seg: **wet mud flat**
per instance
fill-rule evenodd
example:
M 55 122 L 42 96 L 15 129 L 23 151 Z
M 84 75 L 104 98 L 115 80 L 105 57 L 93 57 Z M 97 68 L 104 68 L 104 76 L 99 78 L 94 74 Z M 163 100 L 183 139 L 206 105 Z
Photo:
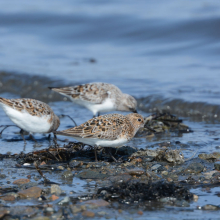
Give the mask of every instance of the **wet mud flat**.
M 208 192 L 219 186 L 220 176 L 220 162 L 219 164 L 220 153 L 216 152 L 208 153 L 200 153 L 192 152 L 190 157 L 184 159 L 184 150 L 189 149 L 190 145 L 176 141 L 171 142 L 163 141 L 147 145 L 146 148 L 138 148 L 127 146 L 117 149 L 112 149 L 112 153 L 119 162 L 114 162 L 111 157 L 104 148 L 99 148 L 97 153 L 99 162 L 95 162 L 94 148 L 76 142 L 62 143 L 58 140 L 58 144 L 52 143 L 50 147 L 27 153 L 22 152 L 18 154 L 0 154 L 0 219 L 83 219 L 87 218 L 104 219 L 143 219 L 147 216 L 153 215 L 158 210 L 162 217 L 164 212 L 177 212 L 180 218 L 182 214 L 209 211 L 220 211 L 220 206 L 214 202 L 208 201 L 201 206 L 195 205 L 201 195 L 193 192 L 198 189 L 202 192 Z M 153 114 L 147 124 L 154 130 L 158 129 L 155 134 L 147 128 L 139 132 L 136 138 L 149 138 L 153 136 L 162 135 L 168 129 L 174 132 L 192 132 L 192 130 L 179 119 L 170 114 Z M 155 215 L 160 219 L 160 214 Z M 216 197 L 220 194 L 216 191 Z

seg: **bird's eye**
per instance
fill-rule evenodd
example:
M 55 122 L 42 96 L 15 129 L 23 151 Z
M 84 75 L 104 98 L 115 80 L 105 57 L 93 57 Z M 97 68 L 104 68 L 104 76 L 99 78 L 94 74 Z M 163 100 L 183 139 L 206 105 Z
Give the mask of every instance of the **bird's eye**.
M 142 121 L 141 118 L 138 118 L 138 121 L 141 122 Z

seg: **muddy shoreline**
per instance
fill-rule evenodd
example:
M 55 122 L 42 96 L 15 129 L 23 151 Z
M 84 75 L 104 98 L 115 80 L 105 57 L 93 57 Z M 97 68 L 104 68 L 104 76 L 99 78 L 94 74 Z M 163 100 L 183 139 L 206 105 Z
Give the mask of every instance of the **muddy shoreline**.
M 72 86 L 78 83 L 69 83 L 59 78 L 52 79 L 48 77 L 43 76 L 31 75 L 23 73 L 21 74 L 10 72 L 0 71 L 0 93 L 4 95 L 5 94 L 9 97 L 15 97 L 30 98 L 37 99 L 47 103 L 61 101 L 69 101 L 69 99 L 59 94 L 48 89 L 48 87 L 53 87 Z M 153 95 L 142 96 L 136 98 L 138 102 L 138 107 L 141 111 L 152 114 L 157 111 L 162 112 L 170 112 L 179 116 L 180 117 L 190 117 L 191 120 L 198 121 L 205 121 L 213 123 L 220 121 L 220 109 L 219 105 L 211 104 L 203 102 L 191 102 L 185 101 L 181 99 L 168 99 L 159 95 L 155 94 Z M 83 81 L 80 83 L 88 83 L 87 81 Z
M 214 203 L 209 203 L 193 208 L 189 208 L 200 199 L 198 194 L 190 192 L 198 188 L 208 193 L 212 188 L 219 187 L 220 181 L 220 166 L 219 161 L 220 155 L 217 151 L 210 154 L 192 152 L 190 157 L 184 159 L 184 151 L 190 149 L 190 145 L 179 141 L 167 142 L 159 142 L 152 145 L 148 145 L 145 149 L 127 146 L 117 149 L 112 149 L 113 154 L 119 162 L 115 163 L 102 147 L 98 149 L 98 162 L 94 162 L 94 148 L 75 142 L 62 143 L 58 141 L 58 145 L 51 143 L 51 147 L 27 153 L 23 152 L 16 154 L 0 154 L 0 219 L 76 219 L 93 218 L 97 219 L 122 218 L 134 219 L 154 210 L 166 211 L 172 207 L 183 212 L 199 210 L 220 210 L 220 206 Z M 154 134 L 146 128 L 138 133 L 136 138 L 149 138 L 153 135 L 162 135 L 168 132 L 192 132 L 192 130 L 179 119 L 173 115 L 163 114 L 148 122 L 149 127 L 159 130 Z M 83 190 L 76 189 L 81 183 Z
M 61 138 L 56 146 L 52 141 L 48 141 L 46 136 L 39 139 L 39 146 L 32 144 L 28 139 L 29 150 L 22 146 L 22 141 L 17 133 L 13 134 L 16 129 L 6 130 L 2 135 L 2 146 L 12 146 L 13 152 L 0 154 L 0 219 L 84 219 L 88 218 L 101 219 L 133 219 L 153 215 L 154 211 L 159 211 L 158 218 L 163 218 L 163 213 L 172 210 L 186 217 L 188 212 L 211 211 L 220 211 L 220 205 L 211 200 L 197 203 L 205 197 L 200 195 L 212 193 L 213 199 L 219 196 L 218 190 L 220 178 L 220 155 L 218 151 L 218 132 L 216 127 L 211 126 L 218 123 L 218 106 L 202 103 L 186 103 L 180 100 L 163 100 L 163 97 L 153 96 L 138 98 L 139 108 L 147 119 L 145 128 L 140 130 L 130 145 L 117 149 L 112 149 L 113 154 L 119 162 L 115 163 L 103 148 L 98 149 L 98 162 L 94 162 L 94 148 Z M 32 76 L 0 72 L 0 92 L 10 98 L 16 96 L 35 98 L 51 104 L 56 112 L 63 114 L 76 115 L 77 121 L 84 121 L 91 117 L 88 113 L 75 105 L 76 112 L 72 113 L 72 104 L 64 97 L 49 90 L 47 86 L 66 86 L 65 82 L 44 77 Z M 204 123 L 212 123 L 207 131 L 207 124 L 204 124 L 204 132 L 212 141 L 205 143 L 199 142 L 200 138 L 195 123 Z M 63 128 L 70 127 L 68 118 L 61 118 Z M 213 139 L 216 144 L 206 152 L 203 145 L 213 145 Z M 176 116 L 186 116 L 191 120 L 187 122 Z M 24 83 L 20 83 L 20 77 L 27 79 Z M 195 129 L 186 123 L 193 122 Z M 188 133 L 191 139 L 184 139 Z M 18 145 L 18 151 L 13 149 Z M 209 110 L 209 115 L 205 113 Z M 138 147 L 140 142 L 142 147 Z

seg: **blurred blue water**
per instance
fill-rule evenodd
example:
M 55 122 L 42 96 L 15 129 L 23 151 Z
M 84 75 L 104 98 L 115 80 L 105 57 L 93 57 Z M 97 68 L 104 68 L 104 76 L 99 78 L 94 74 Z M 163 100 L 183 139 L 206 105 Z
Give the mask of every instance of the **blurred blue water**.
M 80 82 L 103 81 L 113 83 L 119 86 L 122 90 L 138 97 L 142 97 L 151 94 L 159 94 L 169 98 L 181 98 L 188 101 L 203 101 L 219 105 L 219 76 L 220 66 L 219 62 L 220 54 L 220 2 L 216 0 L 198 1 L 183 0 L 179 1 L 155 1 L 151 0 L 134 2 L 124 0 L 107 2 L 99 1 L 72 1 L 68 0 L 60 1 L 32 1 L 22 0 L 20 1 L 1 1 L 0 14 L 0 69 L 31 74 L 44 75 L 57 79 L 64 79 L 69 82 Z M 89 62 L 92 58 L 97 62 Z

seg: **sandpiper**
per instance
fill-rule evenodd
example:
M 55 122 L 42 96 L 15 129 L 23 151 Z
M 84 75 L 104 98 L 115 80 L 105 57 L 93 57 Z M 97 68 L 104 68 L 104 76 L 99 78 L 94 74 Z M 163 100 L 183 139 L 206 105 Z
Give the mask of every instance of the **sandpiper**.
M 25 140 L 23 136 L 23 131 L 25 131 L 29 132 L 30 136 L 33 140 L 35 140 L 32 135 L 34 133 L 48 133 L 53 132 L 57 130 L 60 124 L 60 121 L 57 115 L 55 115 L 53 111 L 50 107 L 50 106 L 43 102 L 37 100 L 31 99 L 27 99 L 23 98 L 19 99 L 8 99 L 0 97 L 0 105 L 5 112 L 6 114 L 11 120 L 13 122 L 20 128 L 21 128 L 21 135 L 25 143 Z
M 69 87 L 61 87 L 63 88 L 50 87 L 48 88 L 70 98 L 71 101 L 87 108 L 93 112 L 93 117 L 95 117 L 97 113 L 103 112 L 114 111 L 129 111 L 137 113 L 137 102 L 134 97 L 127 94 L 122 93 L 120 89 L 114 85 L 106 83 L 90 83 Z
M 60 131 L 56 131 L 55 134 L 67 136 L 70 136 L 79 141 L 85 144 L 90 145 L 97 147 L 111 147 L 118 148 L 130 141 L 141 127 L 144 127 L 144 118 L 140 114 L 132 113 L 125 116 L 120 114 L 112 114 L 102 115 L 98 117 L 93 118 L 84 123 L 80 125 L 66 130 Z

